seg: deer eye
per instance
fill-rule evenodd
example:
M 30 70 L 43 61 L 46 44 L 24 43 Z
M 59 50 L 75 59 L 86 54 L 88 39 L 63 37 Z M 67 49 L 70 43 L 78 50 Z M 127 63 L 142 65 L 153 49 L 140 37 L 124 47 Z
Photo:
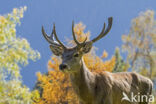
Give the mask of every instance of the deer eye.
M 74 57 L 78 57 L 79 55 L 80 54 L 76 53 L 75 52 Z

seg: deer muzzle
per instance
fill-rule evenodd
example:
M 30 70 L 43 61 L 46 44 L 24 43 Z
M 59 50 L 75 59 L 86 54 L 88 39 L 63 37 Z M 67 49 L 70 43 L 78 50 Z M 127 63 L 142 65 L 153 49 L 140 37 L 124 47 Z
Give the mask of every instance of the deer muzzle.
M 60 64 L 59 67 L 60 70 L 63 71 L 67 68 L 67 65 L 65 64 Z

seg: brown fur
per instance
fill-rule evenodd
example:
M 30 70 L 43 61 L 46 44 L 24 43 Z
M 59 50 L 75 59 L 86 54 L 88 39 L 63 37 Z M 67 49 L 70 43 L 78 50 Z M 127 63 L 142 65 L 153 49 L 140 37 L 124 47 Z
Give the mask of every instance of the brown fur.
M 73 86 L 75 90 L 75 91 L 84 104 L 138 104 L 136 103 L 131 103 L 127 101 L 120 102 L 123 96 L 122 93 L 124 92 L 129 96 L 131 92 L 135 93 L 136 95 L 139 91 L 142 95 L 150 94 L 153 86 L 153 84 L 151 80 L 136 73 L 132 72 L 126 72 L 112 73 L 105 71 L 101 73 L 91 73 L 87 68 L 82 59 L 81 68 L 76 70 L 78 70 L 78 71 L 74 73 L 71 73 L 70 75 Z M 146 102 L 142 104 L 148 104 Z

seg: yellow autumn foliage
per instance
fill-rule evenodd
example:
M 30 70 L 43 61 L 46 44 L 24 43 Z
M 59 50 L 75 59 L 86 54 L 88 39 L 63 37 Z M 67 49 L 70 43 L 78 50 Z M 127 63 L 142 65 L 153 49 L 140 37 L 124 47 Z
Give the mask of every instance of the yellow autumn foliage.
M 16 8 L 13 9 L 13 11 L 4 15 L 1 15 L 0 13 L 0 104 L 32 104 L 32 97 L 35 97 L 27 86 L 25 86 L 22 80 L 21 70 L 23 70 L 23 66 L 29 65 L 28 64 L 29 60 L 33 60 L 34 61 L 40 58 L 40 53 L 36 50 L 32 49 L 31 45 L 30 44 L 27 40 L 27 39 L 20 36 L 16 33 L 17 27 L 22 22 L 20 22 L 27 7 L 25 5 L 24 7 Z
M 44 75 L 46 74 L 37 73 L 38 81 L 39 83 L 40 81 L 40 85 L 43 90 L 41 94 L 41 98 L 38 99 L 36 104 L 80 104 L 80 100 L 79 102 L 77 95 L 74 92 L 68 75 L 64 73 L 59 70 L 59 65 L 61 61 L 61 59 L 55 56 L 52 56 L 48 63 L 48 74 Z M 103 61 L 103 58 L 106 58 L 108 55 L 106 51 L 105 50 L 102 56 L 102 57 L 97 56 L 95 52 L 95 47 L 93 47 L 91 51 L 87 54 L 83 56 L 85 62 L 88 68 L 93 72 L 110 71 L 110 73 L 113 69 L 115 65 L 115 57 L 113 56 L 110 60 L 106 61 Z M 74 30 L 77 37 L 78 42 L 81 42 L 85 39 L 86 35 L 88 40 L 89 40 L 90 34 L 90 32 L 84 33 L 85 26 L 81 23 L 75 25 Z M 75 45 L 74 41 L 70 39 L 69 44 Z

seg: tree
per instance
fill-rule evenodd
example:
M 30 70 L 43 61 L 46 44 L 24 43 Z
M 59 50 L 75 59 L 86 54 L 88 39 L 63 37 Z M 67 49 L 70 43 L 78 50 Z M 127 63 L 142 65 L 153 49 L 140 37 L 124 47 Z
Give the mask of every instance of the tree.
M 40 55 L 38 51 L 33 50 L 30 46 L 30 45 L 26 39 L 17 37 L 16 32 L 16 26 L 20 24 L 20 19 L 23 18 L 23 14 L 26 9 L 26 7 L 20 8 L 21 9 L 14 8 L 12 13 L 7 14 L 3 16 L 0 16 L 0 104 L 31 104 L 32 102 L 31 97 L 33 96 L 32 95 L 28 88 L 22 84 L 22 77 L 20 74 L 20 66 L 24 65 L 24 66 L 28 64 L 28 59 L 34 60 L 34 61 L 40 57 Z
M 155 79 L 156 75 L 156 65 L 155 67 L 156 61 L 156 21 L 154 18 L 154 11 L 150 10 L 145 11 L 147 12 L 142 12 L 139 16 L 133 19 L 132 22 L 129 34 L 127 35 L 123 35 L 122 38 L 124 43 L 122 47 L 125 52 L 127 52 L 127 59 L 128 63 L 130 63 L 132 70 L 134 70 L 146 76 L 147 76 L 153 80 Z
M 68 74 L 66 74 L 60 71 L 59 69 L 59 65 L 61 61 L 60 57 L 52 56 L 48 63 L 48 68 L 49 70 L 47 74 L 45 74 L 37 73 L 38 81 L 38 83 L 36 87 L 38 88 L 41 96 L 37 99 L 36 104 L 75 104 L 80 104 L 79 100 L 77 96 L 74 92 L 71 84 L 70 81 Z M 97 48 L 93 47 L 90 53 L 84 55 L 84 60 L 88 68 L 91 69 L 92 72 L 100 72 L 105 70 L 110 71 L 112 71 L 115 65 L 115 57 L 113 56 L 110 60 L 106 61 L 102 61 L 104 60 L 102 59 L 107 57 L 107 52 L 104 51 L 102 57 L 97 56 L 95 52 Z M 78 23 L 80 24 L 75 25 L 74 30 L 76 34 L 77 38 L 81 43 L 85 38 L 87 36 L 89 41 L 90 34 L 89 32 L 85 33 L 84 32 L 85 27 L 82 23 Z M 67 39 L 68 43 L 68 45 L 72 46 L 76 45 L 73 40 Z
M 129 64 L 125 62 L 120 53 L 120 49 L 117 47 L 115 50 L 115 57 L 116 61 L 115 66 L 113 72 L 120 72 L 127 71 L 128 67 L 129 69 Z
M 124 43 L 122 47 L 123 49 L 123 51 L 127 52 L 127 61 L 131 66 L 132 70 L 134 70 L 142 74 L 143 75 L 148 77 L 153 80 L 154 84 L 156 83 L 155 80 L 156 82 L 156 21 L 154 18 L 154 11 L 150 10 L 146 10 L 148 11 L 143 12 L 137 17 L 132 20 L 132 22 L 129 34 L 127 35 L 123 35 L 122 38 Z M 156 95 L 156 91 L 152 91 L 155 92 L 152 94 Z M 156 104 L 156 100 L 155 102 L 152 104 Z

